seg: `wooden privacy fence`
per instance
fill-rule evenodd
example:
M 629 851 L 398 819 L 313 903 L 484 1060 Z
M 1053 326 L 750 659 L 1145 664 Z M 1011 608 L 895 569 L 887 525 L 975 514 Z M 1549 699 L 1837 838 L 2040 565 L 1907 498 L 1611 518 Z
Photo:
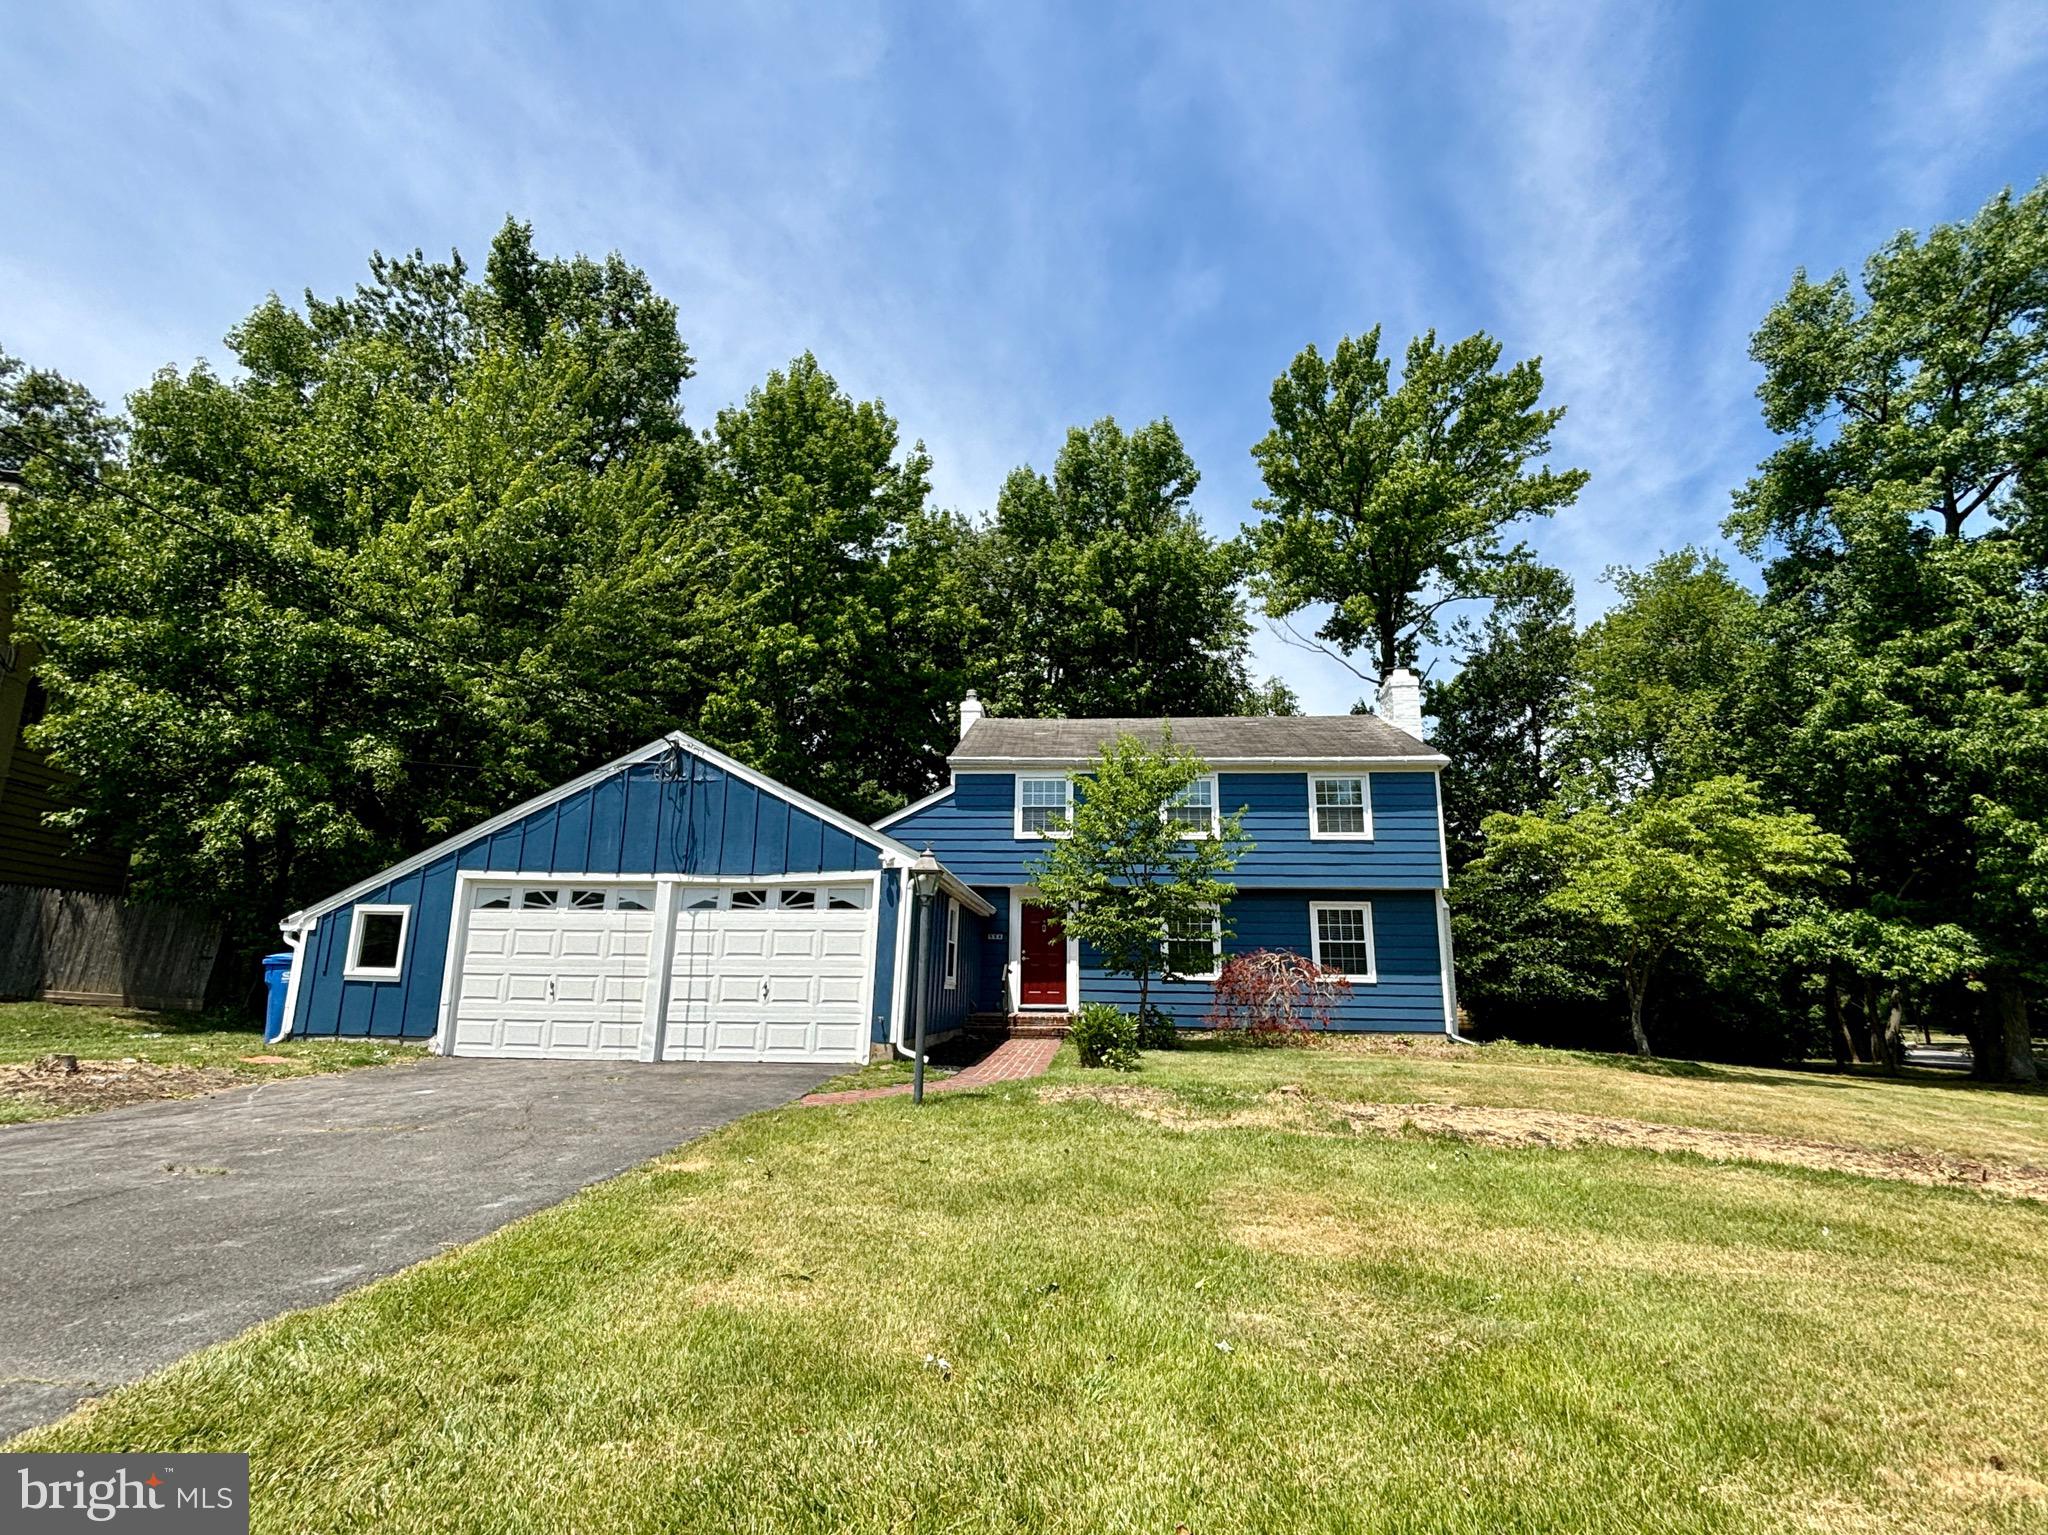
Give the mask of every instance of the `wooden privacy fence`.
M 175 1009 L 202 1007 L 222 936 L 218 923 L 205 915 L 177 906 L 130 905 L 104 894 L 0 884 L 0 999 L 33 999 Z

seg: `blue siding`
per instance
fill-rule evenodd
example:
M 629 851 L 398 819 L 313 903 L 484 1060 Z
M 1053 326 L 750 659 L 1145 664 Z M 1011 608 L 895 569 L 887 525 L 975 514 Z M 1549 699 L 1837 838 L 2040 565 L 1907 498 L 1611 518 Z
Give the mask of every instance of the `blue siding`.
M 564 875 L 584 873 L 750 876 L 868 872 L 880 867 L 879 849 L 705 761 L 686 756 L 687 770 L 669 778 L 657 762 L 633 764 L 488 836 L 462 843 L 432 863 L 358 897 L 365 904 L 403 904 L 412 907 L 401 976 L 392 982 L 342 979 L 352 906 L 325 914 L 306 942 L 294 1034 L 431 1038 L 437 1025 L 457 869 Z M 878 941 L 876 1003 L 885 1018 L 893 983 L 895 901 L 886 878 Z
M 1310 955 L 1309 902 L 1332 900 L 1366 900 L 1372 904 L 1377 984 L 1353 983 L 1350 994 L 1334 1010 L 1334 1027 L 1350 1031 L 1445 1031 L 1446 1025 L 1434 894 L 1345 888 L 1341 890 L 1241 892 L 1229 905 L 1229 921 L 1234 930 L 1224 941 L 1225 955 L 1270 948 Z M 1152 1001 L 1184 1026 L 1201 1025 L 1210 1009 L 1214 989 L 1208 981 L 1153 982 Z M 1081 957 L 1081 999 L 1108 1002 L 1135 1011 L 1138 987 L 1133 979 L 1103 974 L 1096 954 L 1084 944 Z
M 978 964 L 976 992 L 973 1005 L 975 1011 L 997 1013 L 1005 1011 L 1004 968 L 1008 963 L 1009 889 L 1003 886 L 977 887 L 974 892 L 994 908 L 994 915 L 981 924 L 979 946 L 981 954 Z
M 926 1030 L 929 1037 L 962 1027 L 977 1005 L 988 922 L 964 906 L 960 907 L 960 950 L 956 985 L 949 990 L 944 984 L 944 958 L 947 899 L 943 892 L 932 897 L 927 924 L 921 916 L 924 957 L 920 977 L 926 1009 Z M 904 1040 L 914 1039 L 915 1013 L 905 1013 Z
M 1297 888 L 1310 885 L 1355 886 L 1429 891 L 1443 886 L 1435 772 L 1410 770 L 1369 774 L 1374 830 L 1372 841 L 1315 841 L 1309 837 L 1308 779 L 1305 773 L 1220 773 L 1221 806 L 1226 813 L 1244 809 L 1244 829 L 1254 845 L 1230 876 L 1241 888 Z M 889 827 L 890 834 L 914 847 L 929 843 L 938 859 L 969 884 L 1021 883 L 1030 879 L 1025 867 L 1042 853 L 1044 843 L 1014 836 L 1014 774 L 964 773 L 957 775 L 952 793 Z
M 896 945 L 897 925 L 900 915 L 902 874 L 886 871 L 879 882 L 877 899 L 879 903 L 875 961 L 876 969 L 870 1042 L 887 1044 L 890 1037 L 890 1017 L 896 982 Z

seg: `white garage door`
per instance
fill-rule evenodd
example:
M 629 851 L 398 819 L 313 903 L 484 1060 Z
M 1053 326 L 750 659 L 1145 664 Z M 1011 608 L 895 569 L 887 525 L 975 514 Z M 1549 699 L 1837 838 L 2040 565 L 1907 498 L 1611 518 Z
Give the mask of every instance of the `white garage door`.
M 454 1054 L 560 1059 L 633 1059 L 638 1055 L 651 969 L 654 892 L 650 884 L 599 886 L 554 885 L 480 886 L 473 890 L 466 928 L 454 1020 Z
M 667 1060 L 865 1061 L 868 1047 L 867 989 L 873 966 L 871 884 L 741 887 L 681 886 L 678 890 L 662 1055 Z M 482 884 L 469 894 L 454 1016 L 453 1054 L 544 1059 L 635 1059 L 639 1054 L 653 973 L 655 889 L 652 884 Z
M 663 1055 L 668 1059 L 759 1061 L 864 1061 L 868 1051 L 867 981 L 872 972 L 872 886 L 822 884 L 714 889 L 684 887 L 678 894 L 677 929 L 671 964 Z

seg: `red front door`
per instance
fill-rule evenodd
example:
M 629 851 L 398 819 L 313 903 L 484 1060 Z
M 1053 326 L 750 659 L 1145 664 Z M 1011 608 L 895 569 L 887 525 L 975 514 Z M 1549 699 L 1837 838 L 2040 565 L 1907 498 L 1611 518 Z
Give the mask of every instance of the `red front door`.
M 1021 910 L 1020 937 L 1020 1003 L 1024 1006 L 1067 1006 L 1067 971 L 1066 942 L 1058 911 L 1048 906 L 1024 904 Z

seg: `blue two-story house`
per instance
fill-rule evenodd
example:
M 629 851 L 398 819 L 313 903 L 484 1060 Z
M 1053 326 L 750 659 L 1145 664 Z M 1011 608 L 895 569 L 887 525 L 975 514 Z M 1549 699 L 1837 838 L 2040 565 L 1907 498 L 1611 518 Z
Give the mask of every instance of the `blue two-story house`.
M 1238 812 L 1252 846 L 1229 877 L 1237 893 L 1208 929 L 1170 934 L 1167 959 L 1174 978 L 1153 984 L 1154 1001 L 1183 1025 L 1199 1025 L 1210 1011 L 1213 980 L 1229 953 L 1290 950 L 1349 977 L 1349 993 L 1336 1007 L 1336 1026 L 1361 1031 L 1454 1031 L 1456 1014 L 1445 889 L 1446 863 L 1438 775 L 1447 760 L 1423 742 L 1415 679 L 1398 672 L 1382 695 L 1380 715 L 1178 718 L 1170 721 L 1174 743 L 1202 759 L 1210 769 L 1170 811 L 1195 836 L 1212 835 L 1223 817 Z M 1106 973 L 1091 948 L 1064 935 L 1058 913 L 1040 901 L 1029 871 L 1073 804 L 1102 745 L 1126 733 L 1156 744 L 1162 721 L 1142 719 L 1004 719 L 985 716 L 971 695 L 962 708 L 963 736 L 949 760 L 949 784 L 876 825 L 908 845 L 927 847 L 992 910 L 990 918 L 968 921 L 969 941 L 981 950 L 970 1012 L 1010 1018 L 1071 1015 L 1084 1000 L 1135 1006 L 1136 982 Z
M 963 1028 L 978 1014 L 1063 1018 L 1086 1000 L 1133 1001 L 1132 983 L 1108 975 L 1035 896 L 1028 869 L 1105 739 L 1157 733 L 1159 721 L 984 719 L 970 697 L 947 787 L 872 827 L 677 731 L 292 913 L 280 924 L 292 959 L 279 1022 L 284 1037 L 361 1036 L 431 1041 L 441 1053 L 551 1060 L 854 1062 L 908 1047 L 920 1018 L 932 1038 Z M 1239 862 L 1226 918 L 1206 930 L 1171 934 L 1175 979 L 1154 993 L 1181 1023 L 1201 1023 L 1223 953 L 1261 948 L 1296 950 L 1352 978 L 1337 1023 L 1349 1029 L 1449 1031 L 1454 1018 L 1436 755 L 1422 742 L 1412 678 L 1404 678 L 1373 717 L 1178 719 L 1174 737 L 1213 769 L 1172 811 L 1198 836 L 1239 808 L 1256 847 Z

